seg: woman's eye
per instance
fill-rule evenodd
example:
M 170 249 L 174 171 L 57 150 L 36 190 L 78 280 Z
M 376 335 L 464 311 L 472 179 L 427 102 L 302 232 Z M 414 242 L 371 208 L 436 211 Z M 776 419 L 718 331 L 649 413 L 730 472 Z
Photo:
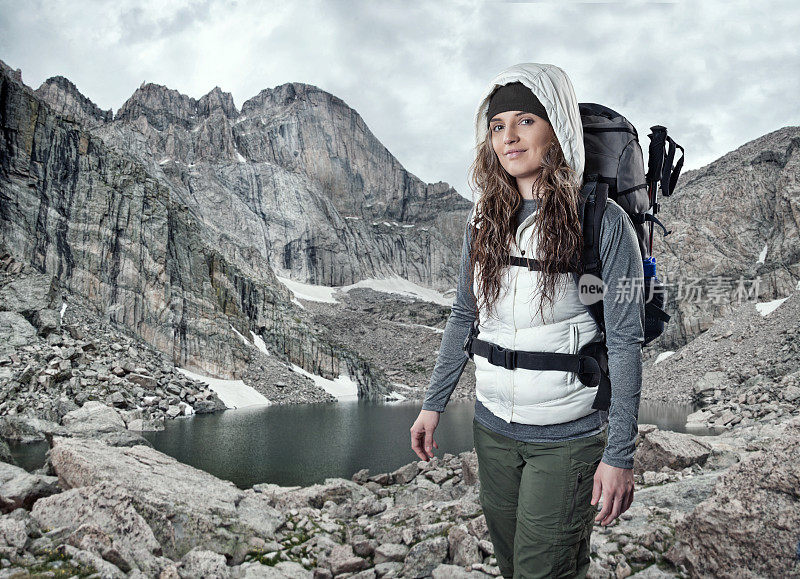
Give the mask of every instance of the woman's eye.
M 502 128 L 502 125 L 498 124 L 497 124 L 492 127 L 492 131 L 496 131 L 498 128 Z
M 523 123 L 527 121 L 531 121 L 529 122 L 532 123 L 534 122 L 534 119 L 530 118 L 525 118 L 520 121 Z

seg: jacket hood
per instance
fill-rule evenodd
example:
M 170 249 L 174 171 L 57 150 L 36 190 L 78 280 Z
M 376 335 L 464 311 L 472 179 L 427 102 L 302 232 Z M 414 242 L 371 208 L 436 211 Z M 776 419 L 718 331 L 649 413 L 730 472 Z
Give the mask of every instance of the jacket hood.
M 518 81 L 529 88 L 544 106 L 568 164 L 576 173 L 578 187 L 582 182 L 585 159 L 582 124 L 577 99 L 571 82 L 565 72 L 556 65 L 532 63 L 521 63 L 508 68 L 499 73 L 490 83 L 484 93 L 477 111 L 475 122 L 476 147 L 485 140 L 489 99 L 496 88 L 506 84 Z

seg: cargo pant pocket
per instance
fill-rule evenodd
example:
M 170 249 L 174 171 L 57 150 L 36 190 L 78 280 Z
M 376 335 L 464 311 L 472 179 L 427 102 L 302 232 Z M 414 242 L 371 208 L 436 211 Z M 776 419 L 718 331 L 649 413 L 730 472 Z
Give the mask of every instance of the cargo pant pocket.
M 601 460 L 607 436 L 603 433 L 572 441 L 568 482 L 570 493 L 567 512 L 563 525 L 563 531 L 556 547 L 558 551 L 557 577 L 584 576 L 589 563 L 589 544 L 596 508 L 591 503 L 594 481 L 594 475 Z

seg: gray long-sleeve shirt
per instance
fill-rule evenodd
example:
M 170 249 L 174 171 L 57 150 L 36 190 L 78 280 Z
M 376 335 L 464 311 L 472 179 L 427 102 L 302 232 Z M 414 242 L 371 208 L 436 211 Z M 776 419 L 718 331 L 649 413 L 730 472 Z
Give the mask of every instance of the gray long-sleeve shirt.
M 507 437 L 526 442 L 547 442 L 567 440 L 595 434 L 603 429 L 608 421 L 608 442 L 603 458 L 604 463 L 621 468 L 632 468 L 642 379 L 641 346 L 643 342 L 644 308 L 641 300 L 630 300 L 631 280 L 641 279 L 644 272 L 635 231 L 630 220 L 617 204 L 609 202 L 604 213 L 600 232 L 602 271 L 605 288 L 603 303 L 612 390 L 611 405 L 608 412 L 598 411 L 570 422 L 545 426 L 506 422 L 492 413 L 476 400 L 475 419 L 487 427 Z M 472 284 L 472 273 L 469 269 L 469 250 L 471 243 L 469 224 L 472 216 L 470 212 L 465 229 L 460 273 L 455 302 L 445 328 L 439 353 L 422 409 L 443 412 L 468 360 L 463 345 L 475 316 L 475 300 Z M 537 200 L 524 200 L 517 216 L 517 226 L 536 209 Z

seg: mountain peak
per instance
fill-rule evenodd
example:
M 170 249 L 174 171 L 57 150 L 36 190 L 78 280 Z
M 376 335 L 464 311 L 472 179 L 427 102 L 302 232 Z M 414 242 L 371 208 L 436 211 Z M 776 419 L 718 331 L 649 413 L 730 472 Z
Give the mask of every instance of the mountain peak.
M 101 109 L 87 97 L 80 92 L 76 85 L 64 76 L 58 75 L 47 79 L 34 92 L 52 107 L 55 112 L 67 118 L 73 118 L 84 124 L 93 125 L 101 124 L 111 121 L 113 117 L 112 109 L 105 111 Z
M 220 110 L 227 118 L 234 118 L 238 116 L 238 112 L 233 101 L 231 93 L 222 91 L 221 87 L 215 86 L 211 91 L 202 97 L 198 102 L 198 110 L 202 115 L 210 116 L 216 110 Z
M 160 130 L 164 129 L 171 123 L 177 122 L 187 127 L 194 125 L 197 121 L 197 117 L 209 117 L 214 111 L 219 110 L 228 118 L 235 118 L 238 114 L 231 95 L 216 87 L 198 100 L 183 94 L 178 91 L 159 84 L 143 82 L 140 86 L 118 111 L 115 118 L 126 120 L 134 120 L 142 115 L 146 116 L 151 124 Z

